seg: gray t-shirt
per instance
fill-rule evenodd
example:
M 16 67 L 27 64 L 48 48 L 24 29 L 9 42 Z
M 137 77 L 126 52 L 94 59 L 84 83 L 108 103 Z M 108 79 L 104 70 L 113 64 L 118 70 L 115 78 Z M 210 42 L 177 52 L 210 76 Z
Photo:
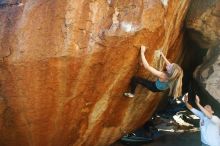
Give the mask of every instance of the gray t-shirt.
M 213 115 L 211 119 L 210 119 L 204 115 L 204 113 L 194 108 L 190 110 L 194 113 L 194 114 L 200 118 L 200 125 L 201 137 L 201 141 L 205 144 L 209 145 L 210 146 L 220 146 L 220 120 L 217 116 Z

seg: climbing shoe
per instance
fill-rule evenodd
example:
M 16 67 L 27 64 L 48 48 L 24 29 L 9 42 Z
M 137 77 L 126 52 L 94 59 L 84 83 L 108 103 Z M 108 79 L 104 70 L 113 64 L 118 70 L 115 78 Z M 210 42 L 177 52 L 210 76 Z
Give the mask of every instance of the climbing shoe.
M 124 96 L 131 98 L 135 97 L 135 95 L 131 93 L 124 93 Z

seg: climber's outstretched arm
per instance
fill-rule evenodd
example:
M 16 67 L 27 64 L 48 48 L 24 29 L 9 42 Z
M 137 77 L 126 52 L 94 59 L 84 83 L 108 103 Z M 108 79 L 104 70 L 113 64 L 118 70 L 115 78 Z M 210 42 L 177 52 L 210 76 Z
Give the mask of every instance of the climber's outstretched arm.
M 165 61 L 166 65 L 170 65 L 171 64 L 165 56 L 161 50 L 160 53 L 162 57 Z
M 149 64 L 145 57 L 146 46 L 145 48 L 145 46 L 141 46 L 141 59 L 145 69 L 146 69 L 154 75 L 160 78 L 164 78 L 164 76 L 165 76 L 163 72 L 159 71 L 151 66 Z

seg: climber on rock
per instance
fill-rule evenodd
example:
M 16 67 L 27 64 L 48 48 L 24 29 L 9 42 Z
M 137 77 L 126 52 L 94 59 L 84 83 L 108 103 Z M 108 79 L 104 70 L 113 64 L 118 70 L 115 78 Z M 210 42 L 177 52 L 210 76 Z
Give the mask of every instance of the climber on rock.
M 130 85 L 131 85 L 131 89 L 130 92 L 128 92 L 124 93 L 124 96 L 131 97 L 135 97 L 135 90 L 138 84 L 140 84 L 145 87 L 154 92 L 160 92 L 165 90 L 170 89 L 169 95 L 174 96 L 172 97 L 176 98 L 182 95 L 182 82 L 183 72 L 180 66 L 174 63 L 170 63 L 161 51 L 160 54 L 165 61 L 166 65 L 166 71 L 160 71 L 149 65 L 148 61 L 146 60 L 145 55 L 146 47 L 142 45 L 141 48 L 141 58 L 144 68 L 146 69 L 159 79 L 155 80 L 157 81 L 152 81 L 145 79 L 141 77 L 136 76 L 132 77 Z

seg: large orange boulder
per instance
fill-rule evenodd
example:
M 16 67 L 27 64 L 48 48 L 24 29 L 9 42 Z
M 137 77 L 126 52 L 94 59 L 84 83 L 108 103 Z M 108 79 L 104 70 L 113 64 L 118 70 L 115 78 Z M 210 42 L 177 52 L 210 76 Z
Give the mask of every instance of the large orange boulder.
M 0 5 L 0 118 L 0 145 L 5 146 L 103 146 L 111 144 L 121 136 L 139 126 L 149 119 L 160 101 L 162 94 L 155 94 L 146 89 L 138 87 L 137 92 L 137 98 L 133 99 L 124 98 L 122 94 L 128 89 L 130 78 L 136 74 L 152 78 L 139 64 L 139 49 L 141 44 L 148 46 L 146 56 L 150 64 L 162 70 L 163 64 L 157 52 L 160 47 L 171 61 L 178 61 L 182 52 L 182 25 L 189 4 L 189 0 L 112 0 L 1 0 Z

